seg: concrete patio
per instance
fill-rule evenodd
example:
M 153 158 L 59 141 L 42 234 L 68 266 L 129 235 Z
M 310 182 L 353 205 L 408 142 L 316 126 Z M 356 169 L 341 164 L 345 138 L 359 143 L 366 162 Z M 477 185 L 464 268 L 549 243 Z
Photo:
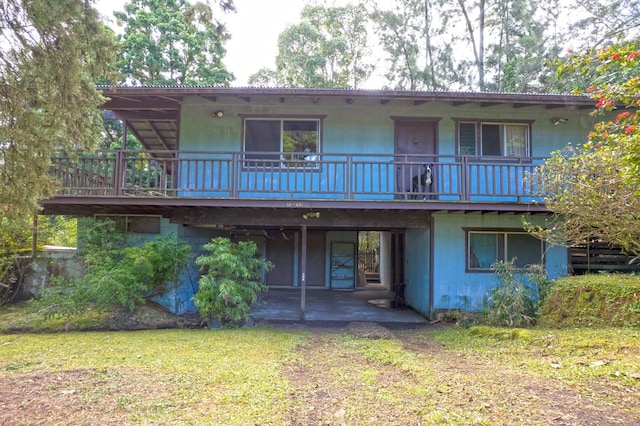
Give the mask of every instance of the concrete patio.
M 410 308 L 391 308 L 389 303 L 393 300 L 394 294 L 381 288 L 366 288 L 353 291 L 342 291 L 323 289 L 306 289 L 305 322 L 329 322 L 333 323 L 366 322 L 389 323 L 413 325 L 427 324 L 428 320 Z M 300 321 L 301 289 L 276 289 L 272 288 L 263 294 L 260 301 L 256 304 L 250 315 L 256 322 Z

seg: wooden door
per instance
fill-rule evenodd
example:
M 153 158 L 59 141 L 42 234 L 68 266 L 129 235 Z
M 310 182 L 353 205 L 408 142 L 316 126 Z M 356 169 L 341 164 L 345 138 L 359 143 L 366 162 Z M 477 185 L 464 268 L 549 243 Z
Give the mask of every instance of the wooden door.
M 325 231 L 309 230 L 307 233 L 307 264 L 306 285 L 313 287 L 321 287 L 325 286 L 325 270 L 326 254 Z M 302 248 L 301 246 L 300 257 L 302 254 Z
M 268 286 L 293 286 L 294 271 L 295 235 L 292 231 L 286 234 L 274 233 L 266 240 L 266 252 L 267 258 L 275 265 L 273 269 L 267 273 L 266 282 Z
M 405 120 L 399 119 L 395 121 L 395 154 L 396 162 L 401 163 L 397 165 L 396 176 L 396 188 L 400 196 L 406 195 L 415 189 L 415 178 L 424 173 L 426 165 L 430 165 L 434 170 L 433 164 L 436 160 L 435 156 L 437 153 L 437 142 L 436 138 L 437 124 L 436 120 L 420 119 Z M 420 190 L 426 191 L 420 186 Z

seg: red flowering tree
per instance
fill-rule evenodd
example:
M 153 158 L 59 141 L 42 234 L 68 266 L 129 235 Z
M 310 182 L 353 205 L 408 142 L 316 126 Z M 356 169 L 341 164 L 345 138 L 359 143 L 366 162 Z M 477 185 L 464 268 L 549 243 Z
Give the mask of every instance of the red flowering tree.
M 640 51 L 633 42 L 627 42 L 602 50 L 573 55 L 559 67 L 561 78 L 574 78 L 578 81 L 590 81 L 591 85 L 581 89 L 576 89 L 576 93 L 586 93 L 593 97 L 595 108 L 592 114 L 601 118 L 590 133 L 588 140 L 582 146 L 566 148 L 553 154 L 536 176 L 540 195 L 549 209 L 554 212 L 553 219 L 544 227 L 529 227 L 537 235 L 553 242 L 574 244 L 584 242 L 586 238 L 599 238 L 634 254 L 640 254 L 640 116 L 638 112 L 640 105 Z

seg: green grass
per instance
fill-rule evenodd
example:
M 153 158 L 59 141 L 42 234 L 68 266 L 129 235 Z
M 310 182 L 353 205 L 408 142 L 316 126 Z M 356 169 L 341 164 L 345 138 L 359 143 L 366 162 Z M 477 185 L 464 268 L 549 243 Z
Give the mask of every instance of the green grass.
M 167 423 L 189 423 L 194 419 L 209 419 L 202 424 L 282 424 L 285 420 L 281 415 L 286 400 L 288 383 L 279 373 L 279 368 L 303 338 L 302 334 L 283 333 L 271 330 L 252 329 L 248 330 L 224 330 L 213 332 L 206 330 L 173 330 L 149 332 L 122 332 L 8 335 L 0 336 L 0 370 L 5 374 L 25 376 L 47 374 L 64 376 L 65 371 L 84 371 L 82 379 L 96 384 L 85 389 L 84 403 L 91 403 L 101 399 L 101 395 L 117 395 L 116 400 L 109 400 L 110 409 L 125 414 L 125 420 L 134 423 L 143 419 Z
M 263 328 L 228 330 L 172 330 L 0 335 L 0 395 L 4 396 L 0 424 L 247 425 L 349 424 L 368 425 L 521 425 L 549 424 L 550 419 L 574 425 L 577 419 L 590 424 L 606 424 L 612 420 L 640 424 L 640 330 L 632 328 L 515 330 L 490 327 L 459 328 L 454 326 L 420 330 L 394 330 L 385 338 L 366 338 L 356 331 L 291 331 Z

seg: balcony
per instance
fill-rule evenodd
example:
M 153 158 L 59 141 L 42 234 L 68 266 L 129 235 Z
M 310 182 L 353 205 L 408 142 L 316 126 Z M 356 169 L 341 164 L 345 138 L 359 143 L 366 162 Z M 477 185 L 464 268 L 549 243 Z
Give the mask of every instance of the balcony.
M 238 200 L 244 199 L 293 200 L 338 200 L 358 202 L 382 201 L 404 203 L 428 202 L 525 204 L 537 201 L 535 181 L 526 177 L 534 175 L 543 158 L 485 157 L 446 155 L 432 155 L 421 157 L 378 154 L 327 154 L 252 152 L 153 151 L 110 151 L 91 154 L 80 154 L 75 157 L 62 154 L 52 159 L 51 173 L 59 180 L 60 184 L 56 197 L 110 198 L 114 197 L 159 198 L 192 198 Z M 431 170 L 431 184 L 420 178 L 427 164 Z

